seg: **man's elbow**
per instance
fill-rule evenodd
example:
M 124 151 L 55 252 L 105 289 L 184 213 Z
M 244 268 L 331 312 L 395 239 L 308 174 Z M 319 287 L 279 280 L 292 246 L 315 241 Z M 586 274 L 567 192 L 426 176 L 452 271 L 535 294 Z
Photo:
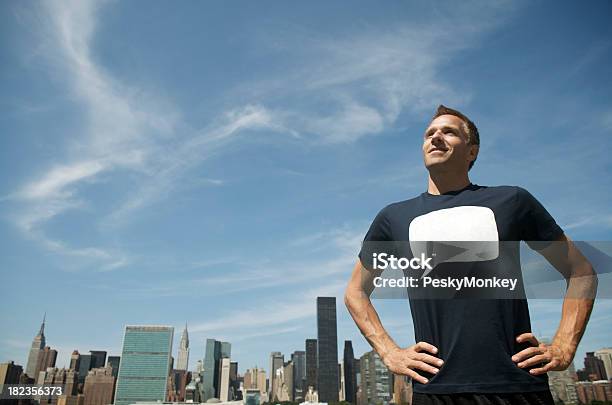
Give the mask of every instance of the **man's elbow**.
M 344 303 L 349 313 L 354 314 L 359 306 L 360 302 L 360 299 L 363 295 L 361 291 L 357 289 L 357 290 L 349 284 L 346 289 L 344 295 Z
M 590 299 L 595 299 L 598 287 L 598 278 L 596 270 L 593 267 L 590 262 L 586 261 L 580 266 L 572 272 L 572 276 L 567 279 L 568 287 L 572 286 L 573 294 L 572 294 L 575 298 Z
M 350 313 L 353 305 L 351 293 L 349 289 L 349 287 L 348 286 L 344 293 L 344 303 L 347 309 L 348 309 Z

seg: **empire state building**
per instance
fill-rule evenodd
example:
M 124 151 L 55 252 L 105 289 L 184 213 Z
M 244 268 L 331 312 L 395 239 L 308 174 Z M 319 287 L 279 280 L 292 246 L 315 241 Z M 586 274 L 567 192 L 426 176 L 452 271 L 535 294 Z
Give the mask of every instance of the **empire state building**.
M 39 358 L 41 355 L 46 343 L 45 338 L 44 332 L 46 313 L 45 315 L 39 331 L 37 335 L 33 339 L 27 363 L 26 370 L 26 374 L 31 378 L 35 379 L 39 376 L 36 375 Z

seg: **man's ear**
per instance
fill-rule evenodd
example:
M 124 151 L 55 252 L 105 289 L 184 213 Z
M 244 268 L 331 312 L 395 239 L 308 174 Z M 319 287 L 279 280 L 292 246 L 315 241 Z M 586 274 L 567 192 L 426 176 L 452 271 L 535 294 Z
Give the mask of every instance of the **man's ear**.
M 478 155 L 479 149 L 479 145 L 471 145 L 470 150 L 470 156 L 472 156 L 475 158 L 471 160 L 473 161 L 476 160 L 476 159 Z

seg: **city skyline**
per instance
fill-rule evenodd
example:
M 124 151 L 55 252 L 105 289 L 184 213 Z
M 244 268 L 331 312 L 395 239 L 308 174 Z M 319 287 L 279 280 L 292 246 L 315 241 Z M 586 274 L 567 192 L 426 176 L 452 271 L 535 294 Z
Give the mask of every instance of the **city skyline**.
M 188 365 L 187 371 L 195 371 L 198 360 L 205 364 L 207 342 L 211 344 L 210 349 L 210 353 L 217 353 L 214 358 L 214 362 L 211 358 L 211 364 L 215 364 L 216 361 L 225 358 L 237 360 L 231 356 L 231 341 L 222 341 L 212 338 L 206 338 L 203 347 L 203 353 L 202 357 L 196 357 L 193 361 L 193 367 Z M 303 351 L 305 357 L 308 347 L 308 341 L 314 341 L 318 352 L 318 339 L 309 338 L 304 340 L 302 348 L 294 349 L 290 352 L 273 351 L 265 353 L 262 352 L 262 356 L 268 356 L 272 365 L 272 355 L 278 355 L 281 360 L 279 364 L 282 365 L 285 354 L 292 356 L 297 352 Z M 586 359 L 591 354 L 598 351 L 607 351 L 609 357 L 606 361 L 605 366 L 607 370 L 612 371 L 612 342 L 607 346 L 602 346 L 592 350 L 586 350 L 581 358 L 577 352 L 572 364 L 576 364 L 581 359 Z M 174 342 L 170 342 L 172 349 L 170 355 L 174 360 L 175 369 L 178 364 L 177 360 L 180 355 L 182 344 L 187 336 L 187 325 L 186 323 L 177 346 Z M 344 360 L 347 347 L 351 347 L 349 353 L 353 353 L 352 345 L 354 341 L 336 338 L 338 347 L 337 358 L 338 364 Z M 255 368 L 266 371 L 266 376 L 270 377 L 270 371 L 274 366 L 268 368 L 264 367 L 264 362 L 253 364 L 244 364 L 239 361 L 235 361 L 243 367 L 242 376 L 249 369 Z M 115 354 L 109 352 L 89 349 L 90 355 L 84 355 L 91 357 L 91 355 L 103 353 L 105 359 L 116 357 L 121 354 L 121 350 Z M 47 320 L 46 312 L 43 317 L 43 321 L 39 329 L 39 333 L 34 336 L 33 343 L 39 342 L 38 338 L 44 330 Z M 13 362 L 22 366 L 24 373 L 26 373 L 28 361 L 20 362 L 14 359 L 5 359 L 2 363 L 8 363 Z M 71 358 L 74 353 L 79 352 L 79 348 L 75 348 L 68 358 L 68 363 L 62 365 L 58 364 L 54 367 L 63 368 L 68 368 L 72 362 Z M 145 327 L 157 327 L 162 326 L 159 324 L 138 325 L 125 325 L 124 330 L 130 326 Z M 550 342 L 550 337 L 544 337 L 539 340 L 546 343 Z M 361 354 L 367 354 L 373 350 L 370 346 Z M 43 348 L 46 342 L 43 332 Z M 30 358 L 32 352 L 27 352 Z M 316 297 L 319 298 L 332 298 L 330 297 Z M 98 363 L 95 367 L 101 367 Z M 216 375 L 217 371 L 210 376 Z M 54 346 L 47 346 L 52 349 Z M 319 358 L 317 354 L 317 363 Z M 360 354 L 355 357 L 359 358 Z M 188 346 L 190 350 L 192 346 Z M 105 364 L 104 360 L 101 364 Z M 314 336 L 317 333 L 313 332 Z M 173 330 L 175 328 L 170 326 Z M 85 356 L 81 354 L 81 357 Z M 612 379 L 610 375 L 609 379 Z
M 255 365 L 269 369 L 269 353 L 279 350 L 286 358 L 316 334 L 316 296 L 337 297 L 338 355 L 344 340 L 352 340 L 355 356 L 371 350 L 344 307 L 342 296 L 368 227 L 382 206 L 416 196 L 428 187 L 421 149 L 424 130 L 439 103 L 464 111 L 478 125 L 482 147 L 469 179 L 480 185 L 518 185 L 532 192 L 573 241 L 612 241 L 612 171 L 608 152 L 612 149 L 611 53 L 611 2 L 572 3 L 488 2 L 390 2 L 385 5 L 357 1 L 348 6 L 326 2 L 256 4 L 197 2 L 175 6 L 168 3 L 106 2 L 70 0 L 63 2 L 0 1 L 0 54 L 6 62 L 1 70 L 0 233 L 3 309 L 0 313 L 0 361 L 12 360 L 26 368 L 28 353 L 46 311 L 45 343 L 57 352 L 57 365 L 69 365 L 72 351 L 98 350 L 119 356 L 125 324 L 169 325 L 179 331 L 189 324 L 189 370 L 204 356 L 206 338 L 229 342 L 242 371 Z M 576 358 L 610 345 L 612 330 L 612 299 L 597 299 Z M 415 343 L 408 302 L 378 299 L 374 304 L 391 337 L 403 347 Z M 533 332 L 540 338 L 552 338 L 561 318 L 562 300 L 529 300 Z M 180 336 L 177 331 L 172 343 L 176 362 Z
M 378 353 L 372 349 L 355 358 L 351 340 L 345 340 L 341 360 L 334 346 L 338 346 L 336 306 L 336 297 L 317 297 L 317 339 L 305 339 L 304 350 L 294 350 L 286 362 L 284 353 L 276 351 L 269 353 L 270 366 L 267 384 L 265 368 L 249 368 L 240 374 L 237 361 L 232 361 L 232 342 L 207 338 L 205 356 L 198 363 L 198 371 L 189 377 L 173 357 L 173 345 L 174 327 L 163 325 L 125 325 L 120 356 L 113 356 L 102 350 L 90 350 L 88 356 L 73 350 L 69 369 L 56 366 L 57 352 L 46 344 L 44 329 L 47 321 L 45 313 L 39 330 L 33 339 L 28 359 L 29 368 L 36 368 L 34 382 L 65 385 L 68 395 L 83 395 L 85 401 L 106 403 L 114 396 L 114 405 L 125 405 L 138 401 L 171 401 L 193 399 L 202 403 L 215 398 L 223 403 L 253 395 L 261 396 L 268 401 L 303 401 L 305 384 L 309 386 L 309 368 L 314 363 L 310 356 L 316 351 L 316 382 L 314 387 L 318 400 L 324 402 L 347 401 L 353 405 L 406 400 L 412 391 L 409 378 L 394 375 L 387 369 Z M 548 372 L 552 397 L 574 403 L 609 397 L 612 380 L 612 347 L 605 347 L 593 352 L 587 352 L 583 360 L 584 368 L 575 367 L 579 359 L 575 358 L 566 371 Z M 1 383 L 15 382 L 24 369 L 20 364 L 2 363 L 0 370 Z M 189 348 L 188 329 L 186 323 L 176 352 L 185 360 L 185 351 Z M 550 339 L 542 339 L 542 343 L 550 343 Z

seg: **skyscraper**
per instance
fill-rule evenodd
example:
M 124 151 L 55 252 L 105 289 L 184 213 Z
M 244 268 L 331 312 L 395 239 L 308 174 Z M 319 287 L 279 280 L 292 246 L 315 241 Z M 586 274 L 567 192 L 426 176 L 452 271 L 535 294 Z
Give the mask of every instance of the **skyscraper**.
M 338 354 L 337 343 L 336 297 L 317 297 L 317 328 L 318 332 L 317 347 L 317 388 L 320 402 L 337 402 L 339 398 Z
M 284 364 L 284 355 L 279 352 L 272 352 L 270 356 L 270 377 L 269 398 L 271 401 L 275 399 L 275 396 L 278 390 L 278 380 L 279 374 L 277 374 L 277 370 L 283 368 Z
M 97 351 L 93 350 L 95 351 L 90 351 L 90 354 L 92 358 L 91 363 L 90 369 L 96 368 L 105 367 L 106 361 L 107 352 L 105 351 Z
M 221 402 L 225 402 L 229 401 L 230 372 L 230 358 L 220 358 L 219 379 L 219 398 Z
M 33 339 L 26 367 L 26 374 L 31 378 L 38 379 L 38 372 L 37 368 L 39 364 L 39 358 L 41 351 L 45 346 L 46 343 L 45 338 L 44 331 L 46 316 L 45 312 L 41 326 L 37 335 Z
M 240 385 L 242 378 L 239 377 L 238 370 L 238 362 L 230 362 L 229 383 L 229 399 L 232 400 L 242 399 L 240 389 Z
M 220 367 L 220 360 L 224 358 L 231 358 L 231 344 L 227 342 L 221 342 L 214 339 L 207 339 L 206 343 L 202 374 L 201 394 L 202 402 L 204 402 L 211 398 L 218 398 L 220 394 L 220 385 L 219 381 Z
M 92 367 L 93 361 L 91 354 L 87 355 L 80 355 L 79 358 L 78 379 L 79 383 L 83 384 L 88 374 L 89 370 L 90 370 L 94 367 Z
M 188 335 L 187 324 L 186 324 L 181 338 L 177 362 L 175 369 L 180 370 L 188 370 L 189 348 L 189 340 Z
M 303 402 L 305 393 L 307 389 L 304 387 L 306 379 L 306 356 L 305 351 L 295 351 L 291 356 L 291 360 L 294 366 L 293 373 L 293 397 L 295 402 Z
M 128 325 L 125 329 L 121 359 L 115 393 L 115 405 L 127 405 L 139 401 L 164 401 L 166 396 L 167 384 L 169 372 L 174 328 L 167 326 L 132 326 Z
M 345 396 L 345 400 L 355 405 L 356 401 L 356 390 L 357 392 L 356 383 L 356 371 L 354 365 L 354 354 L 352 346 L 352 342 L 349 340 L 345 340 L 344 345 L 343 362 L 345 391 L 344 389 Z
M 317 387 L 317 339 L 306 339 L 305 343 L 306 355 L 306 377 L 305 392 L 309 391 L 307 387 L 312 386 L 316 391 Z

